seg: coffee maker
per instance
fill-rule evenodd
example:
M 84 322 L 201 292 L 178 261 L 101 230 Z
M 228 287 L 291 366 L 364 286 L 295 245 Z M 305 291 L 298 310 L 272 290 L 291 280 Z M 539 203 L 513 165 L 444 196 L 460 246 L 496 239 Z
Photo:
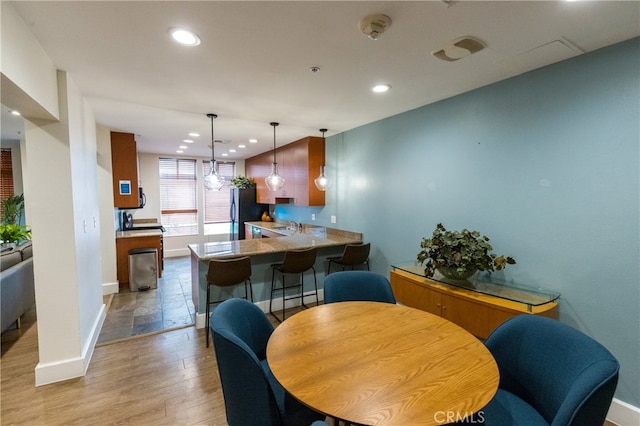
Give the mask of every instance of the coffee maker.
M 129 229 L 133 227 L 133 219 L 131 214 L 127 213 L 127 211 L 122 211 L 121 214 L 121 230 L 123 231 Z

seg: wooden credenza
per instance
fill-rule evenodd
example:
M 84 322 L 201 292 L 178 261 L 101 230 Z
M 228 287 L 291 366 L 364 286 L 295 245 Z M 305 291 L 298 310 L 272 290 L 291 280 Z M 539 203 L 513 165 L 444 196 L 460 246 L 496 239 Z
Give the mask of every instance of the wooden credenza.
M 424 277 L 421 267 L 407 265 L 403 266 L 394 266 L 389 276 L 395 297 L 399 303 L 438 315 L 464 328 L 479 338 L 485 339 L 496 327 L 509 318 L 522 314 L 530 314 L 558 318 L 558 293 L 548 292 L 541 290 L 507 286 L 484 282 L 451 284 Z

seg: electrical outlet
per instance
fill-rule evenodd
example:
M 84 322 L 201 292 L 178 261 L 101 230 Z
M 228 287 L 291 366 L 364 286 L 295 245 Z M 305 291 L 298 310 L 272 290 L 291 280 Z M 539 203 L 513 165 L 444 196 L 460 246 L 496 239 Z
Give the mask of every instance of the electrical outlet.
M 336 215 L 331 215 L 331 218 L 330 219 L 332 224 L 338 223 L 337 222 L 337 220 Z
M 311 214 L 311 220 L 314 221 L 316 220 L 316 218 L 315 214 Z

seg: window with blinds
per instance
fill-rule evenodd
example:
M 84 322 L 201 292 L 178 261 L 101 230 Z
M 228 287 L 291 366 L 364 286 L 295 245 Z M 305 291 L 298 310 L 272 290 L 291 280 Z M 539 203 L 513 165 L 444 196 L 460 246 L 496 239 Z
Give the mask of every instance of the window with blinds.
M 10 148 L 2 148 L 0 151 L 0 199 L 3 200 L 14 195 L 13 169 L 12 168 L 12 157 Z M 0 209 L 0 221 L 2 218 L 2 209 Z
M 167 158 L 159 158 L 159 165 L 161 221 L 166 230 L 166 236 L 198 234 L 197 187 L 196 166 L 196 160 Z
M 216 191 L 204 189 L 204 224 L 221 223 L 226 223 L 230 222 L 230 208 L 231 180 L 235 174 L 235 163 L 231 162 L 217 162 L 218 174 L 225 178 L 225 182 L 220 191 Z M 205 176 L 210 173 L 210 161 L 206 161 L 203 166 Z
M 4 199 L 10 196 L 14 195 L 13 168 L 12 170 L 12 154 L 10 148 L 2 148 L 0 151 L 0 198 Z

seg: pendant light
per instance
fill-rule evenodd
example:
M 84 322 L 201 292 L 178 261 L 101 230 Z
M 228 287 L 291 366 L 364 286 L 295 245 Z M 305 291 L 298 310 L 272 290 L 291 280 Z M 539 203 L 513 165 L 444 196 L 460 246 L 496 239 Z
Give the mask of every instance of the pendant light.
M 208 175 L 204 179 L 204 184 L 206 189 L 211 190 L 219 191 L 222 187 L 225 181 L 224 177 L 219 176 L 216 171 L 217 165 L 215 160 L 214 151 L 215 138 L 214 137 L 214 128 L 213 121 L 218 115 L 209 113 L 206 117 L 209 117 L 211 121 L 211 136 L 212 134 L 211 145 L 212 155 L 210 163 L 210 171 Z
M 318 190 L 322 191 L 326 191 L 329 182 L 325 175 L 325 153 L 323 150 L 322 158 L 323 156 L 322 164 L 320 168 L 320 175 L 314 181 L 315 184 Z M 328 129 L 318 129 L 322 134 L 323 140 L 325 137 L 325 133 Z
M 276 122 L 271 122 L 270 125 L 273 126 L 274 132 L 273 157 L 272 172 L 265 180 L 267 187 L 272 191 L 277 191 L 281 189 L 284 184 L 285 180 L 282 176 L 279 175 L 277 171 L 276 152 L 276 127 L 280 124 Z

